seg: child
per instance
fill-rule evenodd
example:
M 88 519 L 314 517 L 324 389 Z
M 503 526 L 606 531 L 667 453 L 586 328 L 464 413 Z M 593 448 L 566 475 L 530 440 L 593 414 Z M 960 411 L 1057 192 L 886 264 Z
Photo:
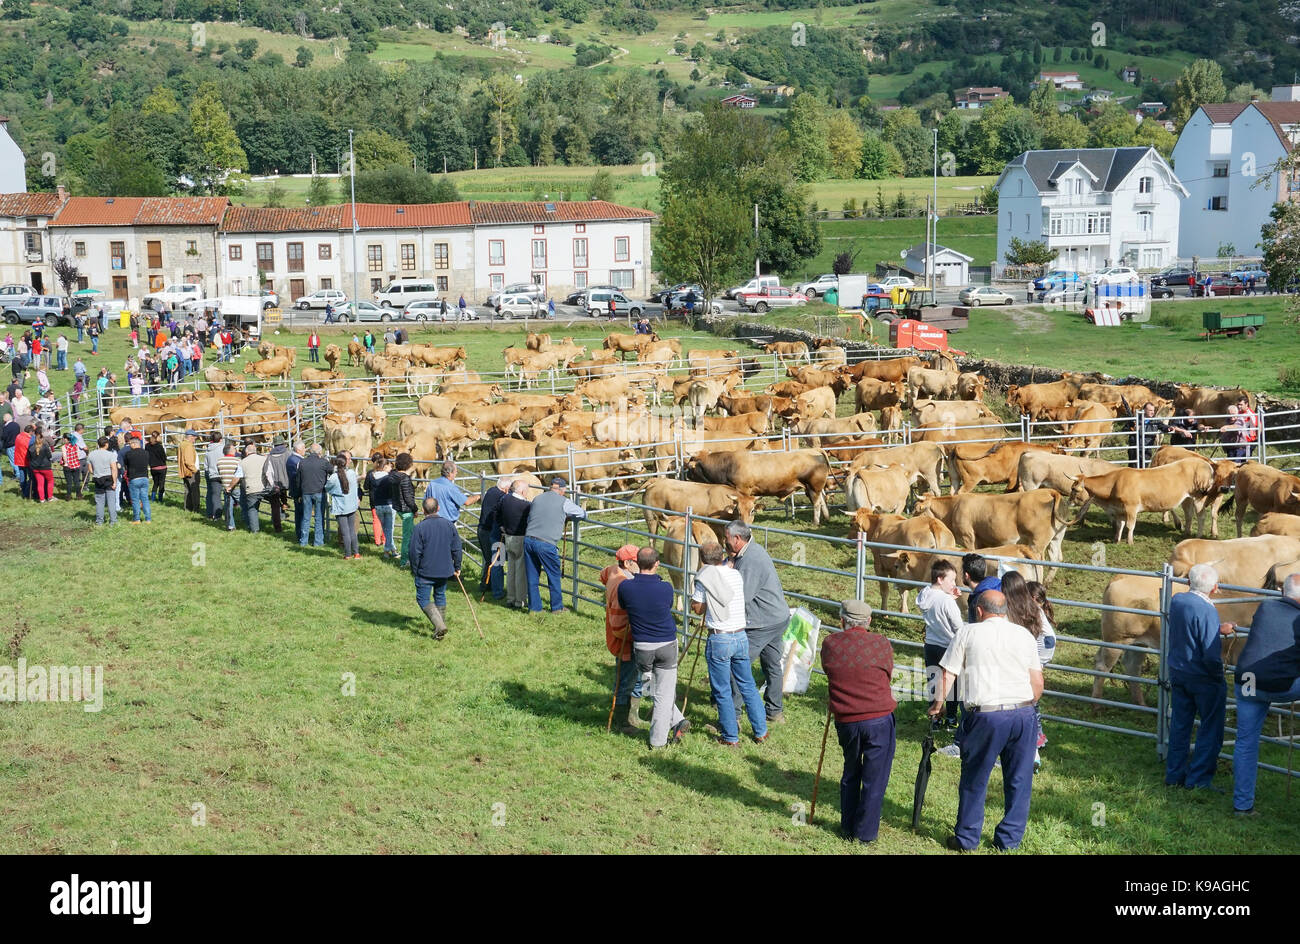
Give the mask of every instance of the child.
M 1040 665 L 1045 666 L 1052 661 L 1055 652 L 1056 640 L 1056 623 L 1052 605 L 1047 597 L 1045 587 L 1037 581 L 1030 581 L 1027 585 L 1030 593 L 1040 610 L 1040 632 L 1036 639 L 1038 650 Z M 1037 735 L 1035 757 L 1035 772 L 1042 766 L 1038 752 L 1048 742 L 1041 724 L 1041 711 L 1036 703 L 1035 709 L 1037 725 Z
M 139 349 L 138 334 L 138 328 L 134 326 L 134 321 L 130 334 L 130 340 L 134 349 Z
M 932 701 L 938 689 L 939 663 L 956 633 L 963 625 L 961 609 L 957 602 L 960 592 L 956 587 L 957 571 L 953 563 L 946 559 L 938 559 L 931 566 L 931 584 L 921 590 L 917 597 L 917 606 L 925 620 L 924 650 L 929 696 Z M 955 697 L 946 703 L 946 724 L 949 729 L 958 728 L 958 704 Z M 942 722 L 936 718 L 931 723 L 932 730 L 938 728 Z

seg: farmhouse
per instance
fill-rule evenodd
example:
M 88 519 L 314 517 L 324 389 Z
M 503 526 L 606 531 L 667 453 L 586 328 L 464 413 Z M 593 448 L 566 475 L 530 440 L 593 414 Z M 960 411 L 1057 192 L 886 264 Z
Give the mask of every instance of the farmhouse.
M 1082 90 L 1084 86 L 1077 72 L 1053 71 L 1042 71 L 1039 76 L 1039 83 L 1051 81 L 1057 90 Z
M 53 275 L 49 223 L 58 210 L 68 198 L 66 191 L 60 186 L 56 193 L 14 193 L 0 194 L 0 284 L 18 283 L 32 286 L 39 292 L 58 289 Z
M 1008 163 L 995 185 L 999 194 L 998 259 L 1004 261 L 1012 238 L 1046 242 L 1057 254 L 1052 266 L 1083 272 L 1121 263 L 1145 268 L 1162 266 L 1179 256 L 1179 208 L 1188 192 L 1167 162 L 1151 147 L 1026 151 Z
M 955 102 L 957 109 L 980 109 L 986 104 L 995 100 L 1008 97 L 1009 93 L 1000 87 L 968 87 L 957 90 L 954 94 Z
M 753 109 L 757 104 L 757 100 L 749 96 L 741 94 L 737 94 L 728 97 L 721 100 L 721 104 L 725 106 L 746 109 Z

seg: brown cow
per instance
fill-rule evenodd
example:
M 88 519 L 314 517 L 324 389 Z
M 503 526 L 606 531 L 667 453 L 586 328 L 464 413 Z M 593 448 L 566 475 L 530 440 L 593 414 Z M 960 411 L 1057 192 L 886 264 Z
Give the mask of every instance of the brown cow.
M 1238 537 L 1242 534 L 1244 517 L 1248 506 L 1259 513 L 1280 512 L 1291 514 L 1300 514 L 1300 478 L 1250 460 L 1240 467 L 1236 476 L 1235 509 L 1236 526 Z
M 878 511 L 891 514 L 903 514 L 911 490 L 910 486 L 911 478 L 907 470 L 895 466 L 886 468 L 866 467 L 850 472 L 845 482 L 846 511 L 851 514 L 862 508 L 873 512 Z
M 1008 405 L 1035 420 L 1043 418 L 1048 409 L 1057 409 L 1071 405 L 1078 397 L 1083 382 L 1081 378 L 1074 377 L 1050 383 L 1037 383 L 1020 386 L 1012 385 L 1007 388 L 1006 399 Z
M 1250 536 L 1271 535 L 1279 535 L 1300 538 L 1300 515 L 1277 512 L 1267 512 L 1260 516 L 1257 523 L 1252 531 Z
M 765 389 L 766 394 L 772 396 L 788 397 L 792 399 L 806 392 L 810 389 L 808 385 L 793 381 L 781 381 L 768 385 Z
M 1069 408 L 1070 412 L 1063 422 L 1062 427 L 1068 438 L 1064 439 L 1061 444 L 1064 449 L 1077 451 L 1084 456 L 1092 455 L 1099 459 L 1103 440 L 1113 432 L 1115 415 L 1112 409 L 1105 404 L 1093 401 L 1083 401 Z
M 910 402 L 920 398 L 951 400 L 957 398 L 957 390 L 958 374 L 944 370 L 934 370 L 922 367 L 915 367 L 908 371 L 907 379 L 908 395 Z
M 1252 410 L 1257 406 L 1254 395 L 1240 388 L 1226 390 L 1182 384 L 1177 386 L 1174 401 L 1174 408 L 1177 415 L 1182 415 L 1185 409 L 1192 409 L 1197 416 L 1225 416 L 1228 406 L 1236 404 L 1241 397 L 1246 397 Z
M 795 411 L 799 419 L 834 418 L 836 411 L 836 397 L 832 388 L 820 387 L 799 394 L 795 399 Z
M 328 371 L 310 368 L 303 368 L 300 376 L 309 388 L 321 388 L 344 378 L 344 373 L 337 371 Z
M 1080 516 L 1092 501 L 1104 510 L 1115 527 L 1115 542 L 1120 543 L 1126 528 L 1131 546 L 1138 514 L 1144 511 L 1166 512 L 1181 506 L 1186 514 L 1185 533 L 1190 534 L 1193 514 L 1202 515 L 1211 498 L 1229 486 L 1229 481 L 1220 478 L 1213 466 L 1197 459 L 1183 459 L 1157 468 L 1139 469 L 1124 468 L 1094 476 L 1086 476 L 1075 481 L 1070 499 L 1081 506 Z
M 868 378 L 893 383 L 904 383 L 910 370 L 923 364 L 919 357 L 907 356 L 883 360 L 864 360 L 846 369 L 846 373 L 852 381 L 856 383 Z
M 510 437 L 523 438 L 520 431 L 521 411 L 517 405 L 510 403 L 501 403 L 492 405 L 462 404 L 453 411 L 451 419 L 495 437 Z
M 587 381 L 576 385 L 574 392 L 594 404 L 604 404 L 617 405 L 620 400 L 626 400 L 630 403 L 644 400 L 643 395 L 634 389 L 625 377 L 606 377 L 596 380 Z
M 644 491 L 641 503 L 648 506 L 644 511 L 647 529 L 653 537 L 670 515 L 682 515 L 688 511 L 698 517 L 743 521 L 748 524 L 752 522 L 759 499 L 741 492 L 727 485 L 716 485 L 662 478 L 652 478 L 642 487 Z
M 424 347 L 419 355 L 427 366 L 440 366 L 448 368 L 457 363 L 466 361 L 467 355 L 466 349 L 462 346 L 455 347 Z
M 322 355 L 329 366 L 329 370 L 336 370 L 342 354 L 341 348 L 336 344 L 332 343 L 326 346 Z
M 661 561 L 674 588 L 680 591 L 683 585 L 683 572 L 695 573 L 699 568 L 699 547 L 708 543 L 718 543 L 719 539 L 715 532 L 704 522 L 692 521 L 691 534 L 691 541 L 688 554 L 685 540 L 686 518 L 673 516 L 667 519 L 664 528 L 665 539 L 661 557 Z
M 774 341 L 765 345 L 763 349 L 765 353 L 775 355 L 783 361 L 788 359 L 810 361 L 809 350 L 807 344 L 801 341 L 789 342 Z
M 1061 561 L 1061 546 L 1066 529 L 1078 521 L 1069 515 L 1067 498 L 1052 490 L 1040 489 L 1035 491 L 994 494 L 976 493 L 944 496 L 926 495 L 918 502 L 914 510 L 917 515 L 930 515 L 944 522 L 953 533 L 961 547 L 988 547 L 1006 544 L 1026 544 L 1049 561 Z
M 356 366 L 361 364 L 366 352 L 364 346 L 359 342 L 354 340 L 348 342 L 348 360 L 349 366 Z
M 1122 411 L 1129 415 L 1143 409 L 1147 402 L 1152 402 L 1156 407 L 1156 414 L 1160 416 L 1171 416 L 1172 402 L 1159 396 L 1144 385 L 1126 385 L 1095 383 L 1085 383 L 1080 386 L 1079 398 L 1102 403 L 1114 408 L 1117 414 Z
M 283 357 L 274 357 L 266 360 L 252 362 L 246 365 L 244 370 L 244 374 L 253 374 L 262 379 L 273 377 L 287 380 L 290 376 L 291 365 L 288 359 Z
M 712 451 L 698 453 L 685 464 L 689 478 L 714 484 L 726 484 L 751 495 L 768 496 L 784 499 L 802 488 L 812 504 L 814 526 L 819 525 L 822 513 L 830 516 L 824 493 L 831 469 L 825 454 L 815 450 L 798 450 L 787 452 Z
M 749 434 L 759 436 L 767 434 L 769 422 L 768 414 L 753 412 L 734 416 L 718 417 L 701 417 L 697 422 L 698 427 L 709 432 L 723 432 L 736 435 Z
M 866 378 L 855 384 L 855 413 L 867 412 L 901 404 L 905 397 L 905 385 L 900 381 L 889 382 Z
M 1011 441 L 987 447 L 982 444 L 970 444 L 954 446 L 949 457 L 949 468 L 955 494 L 973 491 L 980 484 L 995 484 L 1006 483 L 1008 491 L 1016 491 L 1019 485 L 1018 472 L 1021 458 L 1026 452 L 1036 451 L 1059 453 L 1059 448 L 1046 444 Z
M 1045 451 L 1029 451 L 1021 455 L 1017 469 L 1017 486 L 1020 491 L 1030 491 L 1041 488 L 1050 488 L 1065 494 L 1071 490 L 1076 479 L 1082 476 L 1097 475 L 1124 467 L 1104 460 L 1057 454 Z
M 505 394 L 500 384 L 490 383 L 444 382 L 441 386 L 439 392 L 442 396 L 460 400 L 464 402 L 474 402 L 491 403 L 494 398 L 503 398 Z
M 526 349 L 533 351 L 542 352 L 548 350 L 551 344 L 551 335 L 548 333 L 537 333 L 529 332 L 526 336 Z
M 621 359 L 625 360 L 628 353 L 639 354 L 642 348 L 660 339 L 655 335 L 632 335 L 616 333 L 611 333 L 605 337 L 602 347 L 607 350 L 617 353 Z
M 945 460 L 945 452 L 942 446 L 932 443 L 913 443 L 908 445 L 874 450 L 852 461 L 849 471 L 872 466 L 879 467 L 900 466 L 908 472 L 910 484 L 920 480 L 925 480 L 930 493 L 941 494 L 940 483 Z
M 847 535 L 851 538 L 861 534 L 866 542 L 906 546 L 923 549 L 957 548 L 957 544 L 950 530 L 941 522 L 929 516 L 908 518 L 898 514 L 875 514 L 864 508 L 853 513 L 853 522 Z M 876 575 L 889 580 L 880 580 L 881 608 L 887 610 L 890 580 L 911 579 L 899 563 L 897 552 L 869 546 Z M 905 583 L 900 583 L 898 588 L 901 599 L 901 612 L 908 613 L 908 594 L 911 588 Z M 928 569 L 919 579 L 929 580 Z
M 987 387 L 987 378 L 975 372 L 965 372 L 958 375 L 957 390 L 957 399 L 982 401 Z
M 810 367 L 788 367 L 787 375 L 811 388 L 831 388 L 837 398 L 848 388 L 849 383 L 848 379 L 837 371 L 831 370 L 823 370 Z
M 414 415 L 409 415 L 401 418 L 398 429 L 399 435 L 404 438 L 408 438 L 419 435 L 427 435 L 439 439 L 470 439 L 473 443 L 486 439 L 475 426 L 454 420 Z
M 1218 517 L 1221 507 L 1232 496 L 1227 486 L 1232 486 L 1235 482 L 1238 466 L 1230 460 L 1211 460 L 1202 453 L 1178 446 L 1166 445 L 1156 450 L 1148 465 L 1153 468 L 1186 459 L 1195 459 L 1210 465 L 1215 472 L 1216 480 L 1225 484 L 1212 498 L 1208 507 L 1212 530 L 1212 537 L 1218 538 Z M 1198 536 L 1204 536 L 1204 513 L 1199 520 Z M 1176 515 L 1173 526 L 1177 527 Z
M 213 390 L 242 391 L 246 389 L 246 384 L 241 375 L 235 371 L 209 366 L 203 372 L 205 380 Z
M 536 460 L 537 446 L 535 442 L 517 440 L 513 438 L 506 437 L 493 440 L 492 452 L 498 474 L 504 475 L 519 470 L 536 471 L 537 462 Z
M 980 401 L 917 399 L 913 405 L 913 415 L 916 425 L 965 425 L 996 424 L 1001 422 L 998 416 Z

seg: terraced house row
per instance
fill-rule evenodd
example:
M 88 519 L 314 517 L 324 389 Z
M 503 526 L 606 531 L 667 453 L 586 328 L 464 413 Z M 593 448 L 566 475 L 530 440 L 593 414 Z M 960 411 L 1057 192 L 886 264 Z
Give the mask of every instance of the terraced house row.
M 645 293 L 650 285 L 652 212 L 602 201 L 510 202 L 465 201 L 414 205 L 360 204 L 351 204 L 291 209 L 234 206 L 227 197 L 70 197 L 61 189 L 56 193 L 0 193 L 0 283 L 29 285 L 43 293 L 61 292 L 54 268 L 56 260 L 68 260 L 78 269 L 74 288 L 99 288 L 108 297 L 136 302 L 145 295 L 179 282 L 199 282 L 209 295 L 254 293 L 265 287 L 278 292 L 282 305 L 320 289 L 340 289 L 352 297 L 354 278 L 361 298 L 368 299 L 394 279 L 423 279 L 454 298 L 478 299 L 511 283 L 538 283 L 555 297 L 594 284 L 612 284 L 630 293 Z

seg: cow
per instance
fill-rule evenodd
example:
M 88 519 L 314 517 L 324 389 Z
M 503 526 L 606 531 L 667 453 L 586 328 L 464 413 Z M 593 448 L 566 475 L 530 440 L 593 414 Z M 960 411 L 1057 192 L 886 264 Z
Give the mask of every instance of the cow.
M 847 388 L 850 382 L 840 372 L 832 370 L 822 370 L 810 367 L 788 367 L 787 375 L 810 388 L 831 388 L 837 399 Z
M 300 375 L 309 388 L 319 389 L 344 378 L 344 373 L 337 371 L 329 371 L 310 368 L 303 368 Z
M 838 346 L 818 344 L 816 362 L 822 368 L 842 368 L 847 366 L 847 353 L 844 348 Z
M 499 476 L 521 470 L 536 471 L 536 461 L 537 443 L 506 437 L 493 440 L 492 455 L 496 462 L 495 466 Z
M 692 373 L 728 373 L 734 370 L 741 368 L 742 364 L 739 352 L 734 350 L 708 349 L 697 349 L 689 352 L 687 358 L 689 368 Z
M 1192 409 L 1197 416 L 1210 416 L 1221 417 L 1226 415 L 1227 407 L 1235 404 L 1243 397 L 1247 398 L 1249 406 L 1254 410 L 1256 403 L 1254 395 L 1243 389 L 1239 388 L 1225 390 L 1181 384 L 1177 386 L 1173 404 L 1175 412 L 1181 416 L 1186 409 Z
M 407 367 L 404 372 L 404 376 L 408 393 L 419 396 L 429 394 L 440 385 L 445 375 L 441 368 L 431 367 Z
M 460 423 L 437 432 L 419 431 L 403 438 L 405 451 L 410 452 L 414 460 L 427 463 L 441 461 L 454 455 L 459 457 L 469 452 L 481 440 L 476 431 L 470 432 Z
M 1277 512 L 1270 512 L 1261 514 L 1250 536 L 1271 535 L 1279 535 L 1300 538 L 1300 515 Z
M 861 509 L 901 515 L 905 510 L 910 493 L 911 478 L 907 470 L 896 467 L 866 467 L 850 472 L 845 482 L 846 511 L 851 514 Z
M 467 352 L 463 346 L 451 347 L 438 347 L 426 346 L 421 350 L 420 357 L 427 366 L 440 366 L 448 370 L 458 362 L 463 364 L 467 359 Z
M 274 357 L 266 360 L 252 362 L 246 365 L 244 370 L 244 374 L 253 374 L 262 379 L 277 377 L 285 380 L 289 379 L 291 367 L 292 366 L 286 357 Z
M 734 416 L 718 417 L 702 417 L 697 422 L 698 427 L 709 432 L 722 432 L 737 435 L 743 435 L 766 436 L 770 419 L 766 413 L 752 412 Z
M 591 436 L 598 441 L 616 443 L 623 445 L 664 441 L 676 438 L 676 425 L 680 420 L 669 417 L 655 416 L 642 412 L 617 411 L 606 414 L 598 414 L 599 418 L 591 425 Z
M 726 485 L 716 485 L 662 478 L 652 478 L 644 485 L 641 503 L 645 505 L 644 515 L 648 532 L 654 536 L 671 515 L 682 515 L 688 512 L 698 517 L 741 521 L 748 524 L 752 522 L 759 499 Z
M 957 398 L 963 400 L 982 401 L 987 387 L 987 378 L 980 374 L 973 372 L 965 372 L 958 375 L 957 388 Z
M 880 430 L 884 432 L 890 432 L 902 429 L 903 419 L 903 414 L 902 407 L 898 405 L 880 407 Z
M 838 463 L 850 463 L 860 457 L 886 446 L 884 440 L 873 437 L 852 439 L 838 438 L 833 442 L 820 447 L 832 461 Z
M 1018 473 L 1022 456 L 1031 451 L 1059 453 L 1059 448 L 1046 444 L 1010 441 L 987 447 L 981 444 L 954 445 L 949 456 L 949 469 L 954 493 L 963 493 L 972 491 L 981 484 L 997 484 L 1006 483 L 1006 491 L 1016 491 L 1019 485 Z
M 685 540 L 686 530 L 686 518 L 672 516 L 667 519 L 664 528 L 664 543 L 661 560 L 675 590 L 682 590 L 684 571 L 693 574 L 699 569 L 699 546 L 710 543 L 720 543 L 716 534 L 705 522 L 692 521 L 689 549 Z
M 552 340 L 550 334 L 546 333 L 537 333 L 529 332 L 526 336 L 526 349 L 531 351 L 542 352 L 549 349 Z
M 807 344 L 801 341 L 788 342 L 774 341 L 764 346 L 763 351 L 768 354 L 775 355 L 779 360 L 811 361 Z
M 1222 505 L 1232 497 L 1229 488 L 1235 483 L 1238 466 L 1230 460 L 1211 460 L 1202 453 L 1177 446 L 1165 445 L 1155 451 L 1148 466 L 1153 468 L 1170 464 L 1181 460 L 1192 459 L 1206 463 L 1215 471 L 1216 481 L 1221 484 L 1219 490 L 1213 495 L 1208 507 L 1213 538 L 1218 538 L 1218 516 Z M 1204 513 L 1199 520 L 1198 536 L 1204 536 Z M 1176 515 L 1173 524 L 1177 527 Z
M 535 422 L 530 433 L 535 441 L 554 436 L 571 439 L 581 439 L 591 435 L 593 425 L 605 415 L 581 411 L 564 411 Z M 574 436 L 561 430 L 574 431 Z
M 1083 379 L 1077 376 L 1050 383 L 1037 383 L 1020 386 L 1010 385 L 1005 392 L 1008 405 L 1035 420 L 1042 418 L 1048 409 L 1057 409 L 1071 405 L 1078 398 Z
M 907 380 L 909 400 L 914 401 L 920 398 L 926 398 L 946 400 L 957 399 L 958 375 L 945 370 L 934 370 L 922 367 L 915 367 L 908 371 Z
M 831 471 L 829 462 L 824 453 L 816 450 L 795 450 L 790 452 L 704 451 L 694 456 L 685 464 L 688 478 L 714 484 L 726 484 L 750 495 L 775 497 L 783 500 L 802 488 L 812 504 L 814 526 L 819 525 L 822 514 L 830 515 L 824 493 Z
M 348 342 L 348 360 L 349 366 L 356 366 L 362 363 L 362 360 L 365 354 L 365 347 L 359 342 L 354 340 Z
M 1115 409 L 1116 414 L 1122 411 L 1130 415 L 1143 409 L 1148 402 L 1155 404 L 1157 416 L 1169 416 L 1173 408 L 1172 402 L 1159 396 L 1144 385 L 1126 385 L 1095 383 L 1085 383 L 1080 386 L 1079 399 L 1088 400 L 1102 403 Z
M 258 350 L 262 355 L 263 359 L 269 359 L 273 357 L 283 357 L 288 360 L 291 367 L 295 365 L 297 348 L 289 346 L 279 346 L 263 341 L 259 346 Z M 270 353 L 263 353 L 263 349 L 269 346 L 270 348 Z
M 855 383 L 868 378 L 886 382 L 903 384 L 912 368 L 923 365 L 919 357 L 907 356 L 883 360 L 864 360 L 846 369 L 845 373 Z
M 204 369 L 203 374 L 205 380 L 213 390 L 242 391 L 246 389 L 246 383 L 238 372 L 210 366 Z
M 401 417 L 398 428 L 399 435 L 404 439 L 423 434 L 431 436 L 437 439 L 469 439 L 476 443 L 485 438 L 476 427 L 456 420 L 414 415 Z
M 913 414 L 915 425 L 976 425 L 1000 422 L 999 418 L 980 401 L 918 399 L 913 402 Z
M 458 400 L 462 402 L 481 402 L 485 404 L 491 403 L 494 398 L 501 398 L 505 395 L 503 389 L 499 384 L 491 383 L 444 382 L 440 387 L 439 392 L 442 396 Z
M 1300 560 L 1300 539 L 1281 535 L 1263 535 L 1218 541 L 1210 539 L 1185 539 L 1176 545 L 1169 559 L 1175 577 L 1185 577 L 1192 566 L 1201 563 L 1209 563 L 1215 568 L 1221 584 L 1242 587 L 1261 587 L 1271 567 L 1278 563 L 1287 563 Z M 1249 620 L 1239 621 L 1243 625 L 1249 625 Z
M 1063 449 L 1077 451 L 1084 456 L 1091 454 L 1098 459 L 1104 438 L 1113 432 L 1115 414 L 1109 406 L 1095 401 L 1084 401 L 1069 408 L 1069 416 L 1062 422 L 1063 431 L 1068 435 L 1061 443 Z
M 1082 476 L 1095 475 L 1125 467 L 1104 460 L 1057 454 L 1053 452 L 1031 451 L 1021 455 L 1017 470 L 1018 490 L 1030 491 L 1040 488 L 1051 488 L 1066 495 L 1072 489 L 1074 480 Z
M 1082 477 L 1076 480 L 1070 494 L 1071 500 L 1081 505 L 1080 516 L 1090 503 L 1095 503 L 1103 509 L 1115 527 L 1115 542 L 1120 543 L 1126 528 L 1131 546 L 1138 514 L 1144 511 L 1168 512 L 1181 506 L 1186 516 L 1184 532 L 1190 534 L 1193 515 L 1201 516 L 1212 497 L 1227 486 L 1227 481 L 1221 479 L 1212 465 L 1196 459 L 1183 459 L 1157 468 L 1139 469 L 1123 468 L 1098 475 Z
M 945 452 L 942 446 L 931 443 L 914 443 L 907 445 L 875 450 L 852 461 L 849 471 L 872 466 L 877 467 L 899 466 L 905 469 L 910 477 L 909 482 L 925 481 L 930 492 L 934 494 L 940 494 L 941 475 L 945 460 Z
M 793 406 L 793 402 L 787 398 L 775 397 L 764 394 L 751 396 L 741 395 L 732 396 L 724 394 L 719 396 L 718 405 L 728 414 L 733 416 L 743 413 L 759 412 L 767 414 L 778 413 Z
M 520 431 L 521 411 L 517 405 L 510 403 L 500 403 L 491 405 L 463 404 L 454 409 L 451 419 L 495 437 L 510 437 L 523 438 Z
M 419 398 L 417 405 L 418 411 L 421 415 L 444 418 L 450 418 L 454 409 L 460 405 L 460 401 L 434 394 L 429 394 Z
M 333 456 L 345 451 L 359 460 L 369 456 L 373 439 L 371 426 L 364 423 L 348 423 L 325 430 L 324 442 L 326 451 Z
M 1068 499 L 1053 490 L 1041 489 L 1030 492 L 1016 492 L 996 494 L 972 493 L 944 496 L 924 495 L 913 510 L 918 515 L 930 515 L 944 522 L 953 533 L 960 547 L 987 547 L 1006 544 L 1027 544 L 1048 561 L 1061 561 L 1061 546 L 1066 529 L 1078 521 L 1068 514 Z
M 576 377 L 583 379 L 591 379 L 603 376 L 616 374 L 620 371 L 615 362 L 595 359 L 584 361 L 574 361 L 569 363 L 567 370 Z
M 795 413 L 801 420 L 821 418 L 835 418 L 837 400 L 834 392 L 831 388 L 819 387 L 800 394 L 795 398 Z
M 533 386 L 543 372 L 556 369 L 559 357 L 556 351 L 551 350 L 546 352 L 528 352 L 515 366 L 521 382 L 525 386 Z
M 882 381 L 866 378 L 856 383 L 854 400 L 856 413 L 872 411 L 902 404 L 905 396 L 905 385 L 900 381 Z
M 853 513 L 848 537 L 853 538 L 859 535 L 868 543 L 877 576 L 890 579 L 880 581 L 881 608 L 887 610 L 890 580 L 909 579 L 909 574 L 902 572 L 896 552 L 870 546 L 870 543 L 898 545 L 923 549 L 957 548 L 956 542 L 950 530 L 941 522 L 929 516 L 906 518 L 900 514 L 876 514 L 864 507 Z M 898 585 L 901 602 L 901 612 L 908 613 L 908 594 L 911 588 L 905 582 Z M 919 579 L 929 581 L 928 569 Z
M 634 353 L 639 354 L 643 347 L 660 339 L 655 335 L 633 335 L 613 333 L 606 336 L 602 345 L 604 349 L 618 354 L 619 358 L 625 360 L 628 353 Z
M 689 406 L 691 415 L 699 419 L 709 410 L 718 408 L 718 398 L 729 390 L 726 378 L 704 378 L 693 380 L 686 389 L 685 398 L 685 403 Z M 739 374 L 727 375 L 739 381 Z
M 849 417 L 835 418 L 815 418 L 799 420 L 790 429 L 795 436 L 812 436 L 811 446 L 819 447 L 823 441 L 821 437 L 851 437 L 857 434 L 875 432 L 877 424 L 873 413 L 860 413 Z
M 327 345 L 323 353 L 323 356 L 331 371 L 336 370 L 342 354 L 342 351 L 338 345 L 332 343 Z
M 1250 460 L 1238 468 L 1235 486 L 1235 515 L 1237 535 L 1242 536 L 1244 518 L 1248 507 L 1253 508 L 1257 513 L 1280 512 L 1288 514 L 1300 514 L 1300 478 Z
M 575 480 L 572 485 L 588 495 L 599 495 L 611 492 L 629 490 L 632 486 L 631 479 L 644 474 L 646 468 L 633 448 L 617 448 L 575 450 L 573 475 Z M 543 471 L 542 447 L 539 443 L 539 471 Z M 567 472 L 567 455 L 565 455 L 565 466 L 554 470 Z M 597 507 L 603 507 L 598 499 Z
M 770 396 L 774 396 L 787 397 L 792 399 L 811 389 L 807 385 L 794 381 L 781 381 L 770 384 L 764 389 L 764 393 Z
M 605 405 L 617 405 L 620 400 L 632 401 L 641 397 L 625 377 L 607 377 L 596 380 L 587 381 L 576 385 L 574 392 L 579 396 L 594 404 Z

